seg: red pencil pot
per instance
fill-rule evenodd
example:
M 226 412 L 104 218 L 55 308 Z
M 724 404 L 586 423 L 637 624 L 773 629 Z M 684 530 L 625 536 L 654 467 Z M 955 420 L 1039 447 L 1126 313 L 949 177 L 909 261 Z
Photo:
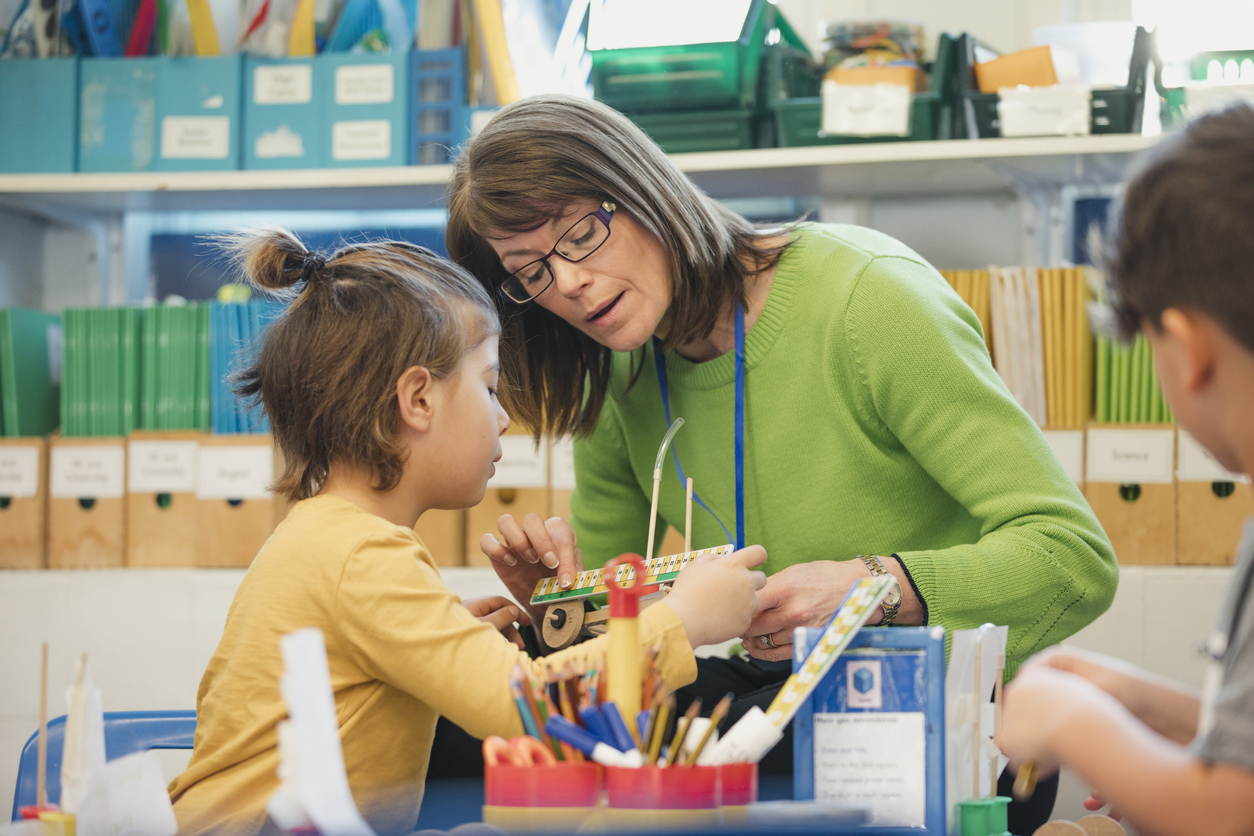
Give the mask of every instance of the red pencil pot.
M 600 794 L 600 766 L 590 762 L 577 763 L 560 763 L 550 766 L 521 766 L 494 764 L 485 764 L 485 804 L 483 810 L 483 821 L 511 832 L 541 831 L 559 833 L 576 831 L 595 810 Z
M 753 763 L 743 763 L 725 764 L 716 768 L 720 771 L 721 799 L 722 806 L 742 806 L 758 802 L 758 763 Z
M 651 830 L 673 831 L 716 827 L 719 817 L 719 773 L 717 767 L 668 767 L 647 766 L 637 769 L 608 767 L 604 770 L 608 804 L 607 816 L 612 829 L 644 832 Z

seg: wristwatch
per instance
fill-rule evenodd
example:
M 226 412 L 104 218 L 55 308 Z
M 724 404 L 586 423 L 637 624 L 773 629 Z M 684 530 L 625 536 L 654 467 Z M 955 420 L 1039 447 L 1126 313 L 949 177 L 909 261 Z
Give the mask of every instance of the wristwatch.
M 865 563 L 873 576 L 883 575 L 890 578 L 892 582 L 888 594 L 881 605 L 883 616 L 880 626 L 889 626 L 893 623 L 901 605 L 902 598 L 900 586 L 895 577 L 886 570 L 880 558 L 873 555 L 858 555 L 857 557 Z

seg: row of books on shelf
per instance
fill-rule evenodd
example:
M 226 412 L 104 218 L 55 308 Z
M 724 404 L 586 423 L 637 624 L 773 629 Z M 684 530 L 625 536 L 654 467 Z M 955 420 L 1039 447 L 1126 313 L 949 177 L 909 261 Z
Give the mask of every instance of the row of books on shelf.
M 217 435 L 183 431 L 136 431 L 126 438 L 0 438 L 0 568 L 246 567 L 287 512 L 288 503 L 270 493 L 279 458 L 268 435 Z M 1193 438 L 1171 425 L 1093 425 L 1085 429 L 1045 430 L 1045 435 L 1069 475 L 1078 483 L 1124 564 L 1231 564 L 1244 518 L 1254 515 L 1254 497 L 1244 477 L 1225 471 Z M 503 456 L 481 504 L 467 511 L 431 511 L 420 520 L 416 530 L 440 566 L 485 566 L 489 563 L 477 546 L 482 533 L 494 532 L 501 514 L 568 517 L 575 480 L 570 440 L 533 444 L 530 435 L 511 432 L 502 439 Z M 682 551 L 682 532 L 671 531 L 663 553 Z
M 136 430 L 191 430 L 236 433 L 268 432 L 268 422 L 259 407 L 239 401 L 230 390 L 229 374 L 243 364 L 265 327 L 283 308 L 273 300 L 252 300 L 247 302 L 67 309 L 62 316 L 15 308 L 0 310 L 0 435 L 10 437 L 47 435 L 59 427 L 65 437 L 121 436 Z

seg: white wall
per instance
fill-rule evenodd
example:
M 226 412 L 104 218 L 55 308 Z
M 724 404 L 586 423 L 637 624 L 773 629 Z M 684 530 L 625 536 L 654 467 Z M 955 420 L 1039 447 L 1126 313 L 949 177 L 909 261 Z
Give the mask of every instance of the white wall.
M 0 308 L 14 306 L 33 308 L 42 308 L 42 287 L 44 256 L 42 244 L 43 224 L 28 215 L 9 210 L 0 209 Z

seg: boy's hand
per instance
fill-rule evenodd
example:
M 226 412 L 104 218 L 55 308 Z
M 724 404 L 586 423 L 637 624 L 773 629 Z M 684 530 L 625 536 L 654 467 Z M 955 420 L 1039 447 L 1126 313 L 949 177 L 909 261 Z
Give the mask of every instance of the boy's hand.
M 478 620 L 491 624 L 519 649 L 525 649 L 523 640 L 516 625 L 528 626 L 531 622 L 526 613 L 521 611 L 515 603 L 500 595 L 465 600 L 463 604 Z
M 746 630 L 757 608 L 756 592 L 766 584 L 766 574 L 751 569 L 765 562 L 767 555 L 763 546 L 753 545 L 727 556 L 703 555 L 694 559 L 676 578 L 671 592 L 665 600 L 684 623 L 690 644 L 693 648 L 734 638 Z
M 1144 672 L 1129 663 L 1115 658 L 1072 648 L 1055 647 L 1039 653 L 1026 662 L 1021 670 L 1025 671 L 1039 667 L 1045 667 L 1076 675 L 1092 683 L 1127 706 L 1129 693 L 1144 679 Z
M 1088 799 L 1084 800 L 1083 805 L 1085 809 L 1094 812 L 1100 811 L 1108 802 L 1098 793 L 1094 790 Z M 1110 818 L 1116 821 L 1121 821 L 1123 815 L 1113 808 L 1106 814 Z
M 487 532 L 480 540 L 480 549 L 491 559 L 494 570 L 515 598 L 526 606 L 537 582 L 542 579 L 557 576 L 563 588 L 571 586 L 577 574 L 583 570 L 582 556 L 578 548 L 574 531 L 564 519 L 556 516 L 544 521 L 537 513 L 525 515 L 521 523 L 508 514 L 499 517 L 498 524 L 501 540 Z M 543 614 L 531 613 L 538 618 Z

